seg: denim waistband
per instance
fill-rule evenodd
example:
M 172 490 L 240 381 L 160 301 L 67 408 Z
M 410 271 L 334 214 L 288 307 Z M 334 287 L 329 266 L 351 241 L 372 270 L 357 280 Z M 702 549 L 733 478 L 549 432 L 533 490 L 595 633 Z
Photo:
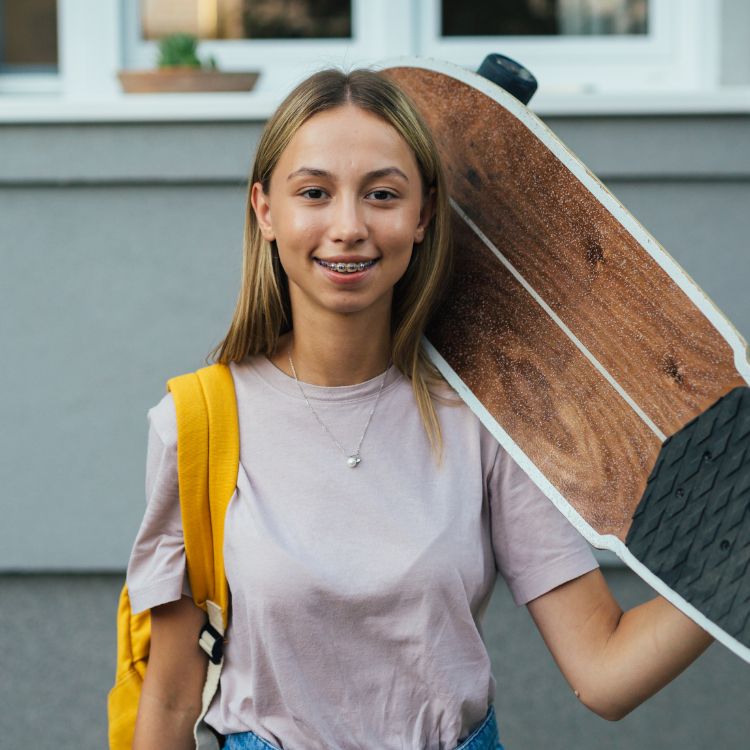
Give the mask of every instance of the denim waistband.
M 455 750 L 503 750 L 499 737 L 498 728 L 495 715 L 494 706 L 490 705 L 484 719 L 460 745 L 456 746 Z M 270 743 L 251 731 L 227 735 L 223 750 L 280 750 L 277 746 Z

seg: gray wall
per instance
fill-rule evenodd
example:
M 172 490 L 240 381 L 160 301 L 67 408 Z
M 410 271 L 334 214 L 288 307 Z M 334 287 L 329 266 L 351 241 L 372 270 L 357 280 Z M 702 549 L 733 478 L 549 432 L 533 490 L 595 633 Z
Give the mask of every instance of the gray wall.
M 143 507 L 143 466 L 147 409 L 162 397 L 167 376 L 196 368 L 227 327 L 237 289 L 244 206 L 243 178 L 248 168 L 258 125 L 42 126 L 0 128 L 0 151 L 6 156 L 0 168 L 0 224 L 3 230 L 0 287 L 2 338 L 7 359 L 5 392 L 0 398 L 4 429 L 0 445 L 9 515 L 0 530 L 0 569 L 122 569 Z
M 0 708 L 1 746 L 92 750 L 105 744 L 104 698 L 114 669 L 114 610 L 123 569 L 143 508 L 143 470 L 147 409 L 162 396 L 166 377 L 196 368 L 227 327 L 237 291 L 246 176 L 260 124 L 251 123 L 0 126 L 0 341 L 5 360 L 0 398 L 0 473 L 3 515 L 0 536 Z M 745 290 L 750 276 L 750 116 L 550 118 L 551 126 L 679 261 L 745 335 L 750 335 L 750 300 Z M 750 734 L 750 669 L 718 644 L 684 675 L 620 724 L 609 724 L 587 713 L 570 694 L 523 608 L 515 609 L 501 583 L 488 612 L 485 633 L 499 685 L 497 703 L 507 750 L 530 748 L 745 748 Z M 626 607 L 649 598 L 649 589 L 625 569 L 606 570 L 619 602 Z
M 0 338 L 5 361 L 4 389 L 0 393 L 0 473 L 6 510 L 0 530 L 0 570 L 122 570 L 143 509 L 143 468 L 147 409 L 161 398 L 167 377 L 196 368 L 227 328 L 238 287 L 246 176 L 260 125 L 249 123 L 0 126 Z M 549 123 L 685 268 L 747 338 L 750 333 L 750 296 L 745 292 L 750 274 L 750 116 L 556 118 Z

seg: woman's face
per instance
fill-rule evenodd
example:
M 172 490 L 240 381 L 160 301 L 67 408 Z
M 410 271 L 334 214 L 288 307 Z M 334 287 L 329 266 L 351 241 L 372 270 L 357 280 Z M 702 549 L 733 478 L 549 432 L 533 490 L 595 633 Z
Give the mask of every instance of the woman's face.
M 413 151 L 393 127 L 375 115 L 349 104 L 314 115 L 300 128 L 282 154 L 272 174 L 268 195 L 257 182 L 252 188 L 252 202 L 264 239 L 276 241 L 281 264 L 288 275 L 293 314 L 315 315 L 323 313 L 389 315 L 394 285 L 408 268 L 414 243 L 421 242 L 431 215 L 431 201 L 424 201 L 421 177 Z

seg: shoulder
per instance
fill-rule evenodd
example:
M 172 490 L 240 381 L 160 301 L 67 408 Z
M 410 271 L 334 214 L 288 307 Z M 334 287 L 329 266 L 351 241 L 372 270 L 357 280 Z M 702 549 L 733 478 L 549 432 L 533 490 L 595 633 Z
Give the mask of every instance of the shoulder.
M 159 402 L 148 411 L 147 416 L 151 429 L 167 447 L 175 447 L 177 442 L 177 408 L 172 390 L 178 389 L 178 403 L 185 404 L 185 397 L 192 398 L 198 380 L 196 376 L 203 376 L 210 375 L 212 379 L 202 382 L 213 384 L 212 390 L 216 393 L 217 383 L 221 384 L 222 380 L 220 370 L 232 371 L 223 365 L 213 364 L 194 372 L 190 372 L 170 378 L 167 382 L 168 390 Z M 224 382 L 220 391 L 223 395 L 226 391 L 226 384 Z
M 176 413 L 174 401 L 171 393 L 166 393 L 159 402 L 148 411 L 147 416 L 151 430 L 157 435 L 165 446 L 176 446 L 177 442 L 177 426 Z
M 445 444 L 449 451 L 454 451 L 465 459 L 472 455 L 478 455 L 485 477 L 489 477 L 498 461 L 501 448 L 498 442 L 478 417 L 454 389 L 445 380 L 430 385 L 430 391 L 436 412 L 439 418 Z

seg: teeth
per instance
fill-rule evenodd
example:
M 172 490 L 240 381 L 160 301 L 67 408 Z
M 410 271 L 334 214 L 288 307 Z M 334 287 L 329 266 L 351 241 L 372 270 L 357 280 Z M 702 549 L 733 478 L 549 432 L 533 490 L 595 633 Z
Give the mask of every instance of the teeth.
M 330 263 L 319 259 L 315 259 L 319 264 L 331 270 L 341 273 L 353 273 L 361 271 L 375 264 L 375 260 L 372 260 L 364 262 L 351 262 L 347 263 L 343 262 Z

